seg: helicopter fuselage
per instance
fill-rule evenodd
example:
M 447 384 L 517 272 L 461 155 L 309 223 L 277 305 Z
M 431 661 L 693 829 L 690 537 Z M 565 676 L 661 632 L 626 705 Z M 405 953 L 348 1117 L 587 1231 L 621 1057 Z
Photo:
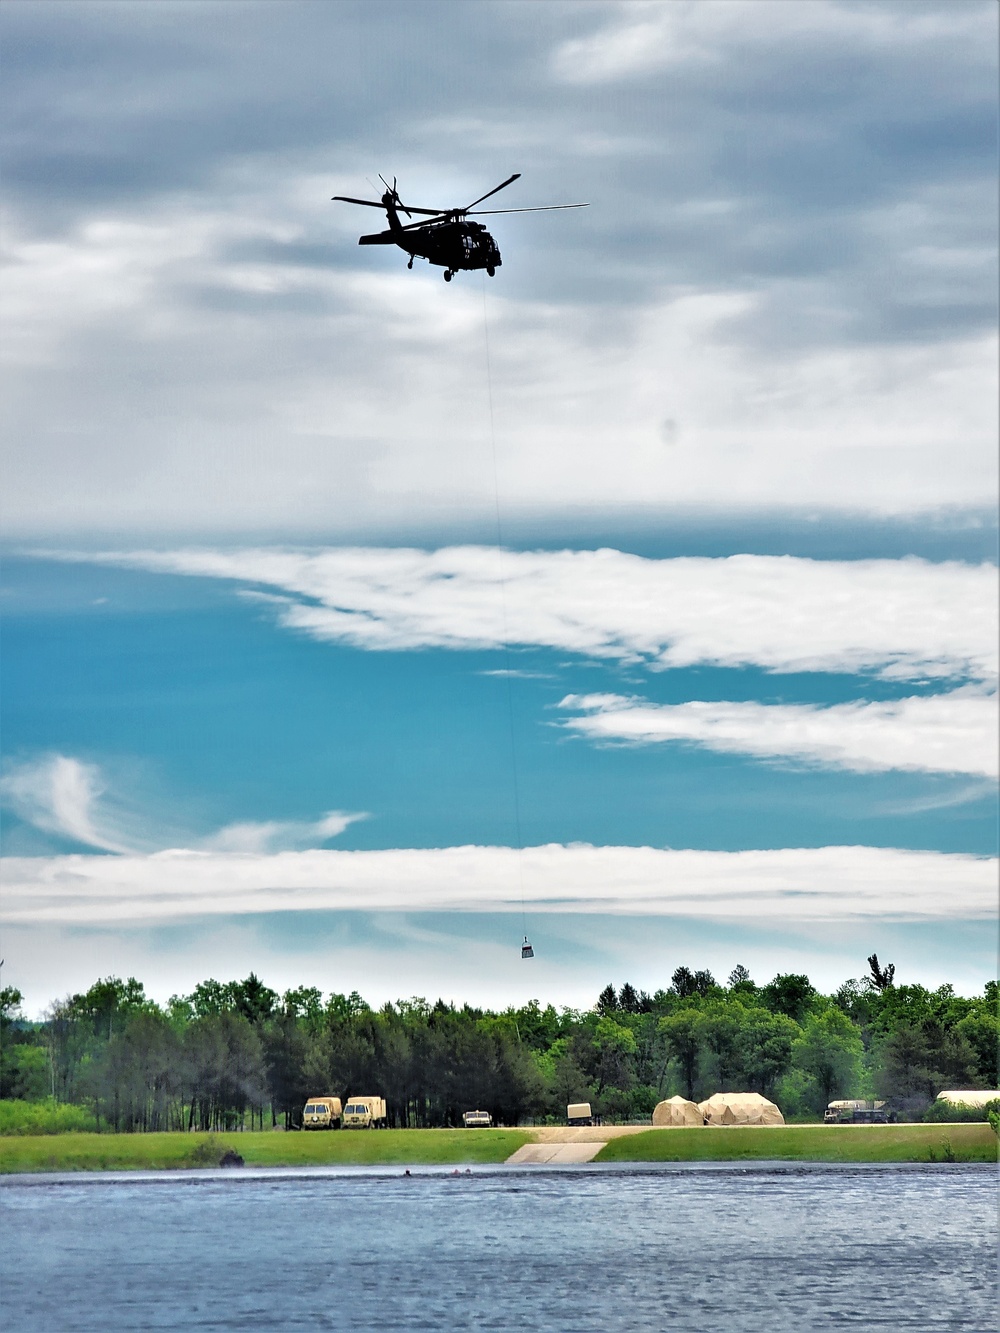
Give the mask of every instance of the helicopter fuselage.
M 483 225 L 463 218 L 449 218 L 404 227 L 401 223 L 393 200 L 385 195 L 382 202 L 386 209 L 389 231 L 359 237 L 360 245 L 395 244 L 410 255 L 410 268 L 414 257 L 420 257 L 446 270 L 446 279 L 459 270 L 486 270 L 491 277 L 502 262 L 499 250 L 494 239 Z

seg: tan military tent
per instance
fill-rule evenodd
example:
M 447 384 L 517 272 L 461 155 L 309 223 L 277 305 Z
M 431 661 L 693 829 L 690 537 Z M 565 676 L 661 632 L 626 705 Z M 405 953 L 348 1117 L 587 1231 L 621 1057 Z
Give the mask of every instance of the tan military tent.
M 702 1126 L 704 1122 L 701 1111 L 695 1103 L 680 1096 L 675 1096 L 657 1104 L 652 1115 L 653 1127 L 680 1126 Z
M 758 1093 L 734 1092 L 716 1094 L 698 1105 L 707 1125 L 717 1126 L 734 1125 L 781 1125 L 785 1123 L 779 1107 Z
M 956 1106 L 961 1106 L 974 1109 L 985 1107 L 990 1101 L 1000 1099 L 1000 1090 L 946 1090 L 939 1093 L 937 1100 Z

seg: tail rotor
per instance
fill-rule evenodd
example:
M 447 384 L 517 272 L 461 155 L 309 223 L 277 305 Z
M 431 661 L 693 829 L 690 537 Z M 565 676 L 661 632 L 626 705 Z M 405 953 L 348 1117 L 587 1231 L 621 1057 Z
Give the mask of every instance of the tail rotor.
M 401 201 L 397 188 L 397 179 L 395 174 L 391 187 L 380 172 L 379 178 L 382 182 L 394 205 L 401 211 L 405 213 L 408 218 L 412 218 L 412 214 Z

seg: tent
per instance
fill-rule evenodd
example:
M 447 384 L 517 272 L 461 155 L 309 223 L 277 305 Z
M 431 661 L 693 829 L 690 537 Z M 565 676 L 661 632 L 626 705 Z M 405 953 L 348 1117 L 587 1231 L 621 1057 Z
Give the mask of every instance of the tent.
M 759 1094 L 750 1092 L 716 1093 L 698 1106 L 707 1125 L 781 1125 L 785 1123 L 780 1109 L 773 1103 Z
M 985 1107 L 990 1101 L 1000 1099 L 1000 1090 L 947 1090 L 939 1093 L 937 1100 L 956 1106 L 960 1106 L 977 1109 Z
M 702 1114 L 697 1104 L 680 1096 L 675 1096 L 657 1104 L 652 1115 L 653 1127 L 682 1126 L 702 1126 L 704 1122 Z

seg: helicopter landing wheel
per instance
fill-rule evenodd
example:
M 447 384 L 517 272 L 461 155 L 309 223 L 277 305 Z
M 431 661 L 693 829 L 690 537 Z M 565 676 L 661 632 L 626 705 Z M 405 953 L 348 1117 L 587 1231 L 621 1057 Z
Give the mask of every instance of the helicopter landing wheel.
M 411 256 L 408 262 L 407 266 L 408 270 L 412 270 L 413 266 L 413 257 Z
M 495 276 L 495 267 L 487 267 L 487 273 L 491 278 Z
M 446 270 L 443 275 L 445 281 L 450 282 L 453 276 L 451 270 Z

